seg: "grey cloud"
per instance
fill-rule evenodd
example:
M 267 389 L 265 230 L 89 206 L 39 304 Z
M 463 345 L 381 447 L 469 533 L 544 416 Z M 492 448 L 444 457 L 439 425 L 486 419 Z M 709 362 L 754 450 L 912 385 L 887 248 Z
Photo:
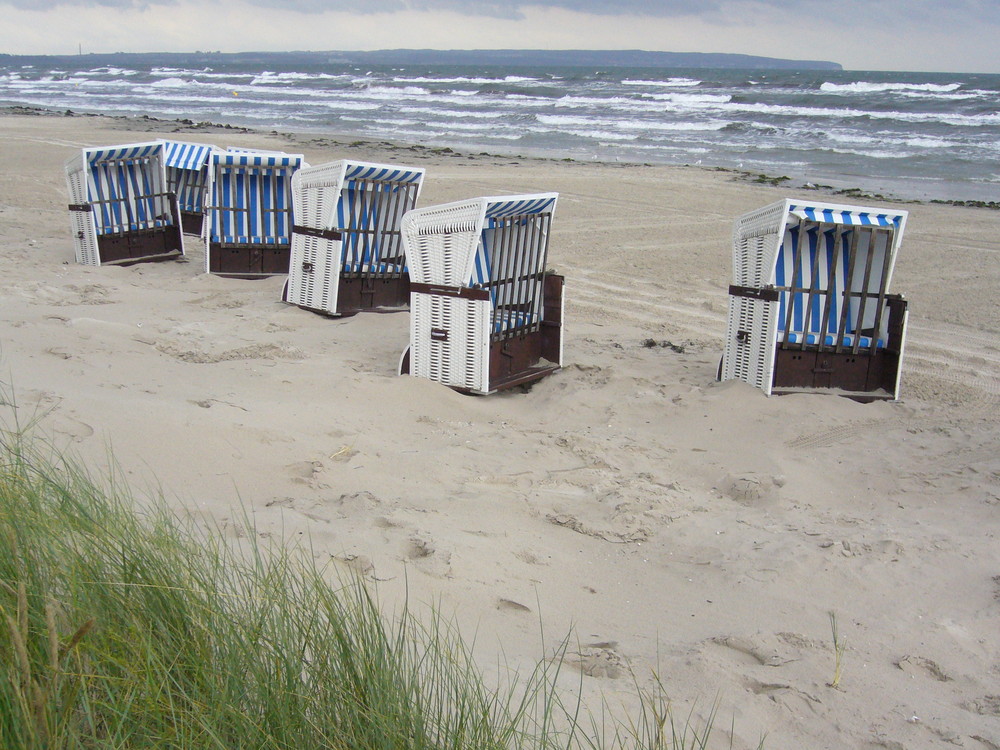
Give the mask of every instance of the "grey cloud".
M 335 11 L 364 14 L 410 10 L 426 11 L 445 10 L 467 15 L 500 18 L 520 18 L 528 7 L 556 8 L 604 16 L 629 15 L 660 17 L 695 15 L 720 20 L 732 9 L 737 9 L 739 18 L 751 18 L 754 9 L 818 14 L 818 18 L 826 16 L 841 17 L 852 15 L 873 22 L 885 22 L 890 29 L 894 21 L 904 20 L 918 24 L 947 24 L 951 21 L 976 21 L 980 23 L 1000 23 L 1000 4 L 995 0 L 952 0 L 947 3 L 934 0 L 794 0 L 361 0 L 247 0 L 255 6 L 278 8 L 307 14 Z M 0 4 L 23 9 L 44 11 L 59 7 L 102 7 L 126 9 L 143 9 L 153 5 L 176 5 L 178 0 L 0 0 Z M 202 0 L 223 3 L 227 0 Z

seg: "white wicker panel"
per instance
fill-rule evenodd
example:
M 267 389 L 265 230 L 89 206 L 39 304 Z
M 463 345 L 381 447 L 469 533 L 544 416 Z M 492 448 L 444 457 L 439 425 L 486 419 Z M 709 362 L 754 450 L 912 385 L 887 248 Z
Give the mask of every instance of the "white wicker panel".
M 401 229 L 411 281 L 417 283 L 463 286 L 469 283 L 474 256 L 481 234 L 486 203 L 482 198 L 465 201 L 410 211 L 404 216 Z
M 413 293 L 411 297 L 411 339 L 410 373 L 415 376 L 427 378 L 446 385 L 484 394 L 489 390 L 489 331 L 490 308 L 488 300 L 472 300 L 455 297 Z M 445 331 L 447 337 L 432 337 L 432 330 Z
M 92 212 L 70 211 L 71 232 L 73 236 L 75 256 L 77 263 L 96 266 L 101 264 L 97 245 L 96 230 Z M 70 204 L 88 204 L 87 184 L 82 155 L 78 155 L 67 162 L 66 169 L 67 185 Z

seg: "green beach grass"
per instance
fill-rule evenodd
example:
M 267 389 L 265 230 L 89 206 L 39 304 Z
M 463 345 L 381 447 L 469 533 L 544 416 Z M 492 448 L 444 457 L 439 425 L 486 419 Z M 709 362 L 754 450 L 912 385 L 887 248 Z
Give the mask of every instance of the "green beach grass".
M 425 625 L 407 611 L 389 618 L 381 612 L 370 590 L 357 579 L 334 586 L 310 556 L 280 545 L 232 547 L 221 535 L 180 520 L 160 505 L 141 512 L 126 490 L 112 481 L 100 481 L 17 430 L 0 436 L 0 745 L 6 748 L 333 748 L 337 750 L 517 748 L 527 750 L 555 748 L 703 748 L 707 743 L 712 721 L 698 730 L 689 719 L 675 726 L 662 690 L 643 695 L 641 712 L 628 720 L 584 718 L 576 695 L 565 703 L 555 685 L 566 649 L 540 662 L 531 675 L 512 675 L 507 688 L 488 688 L 456 630 L 433 612 Z

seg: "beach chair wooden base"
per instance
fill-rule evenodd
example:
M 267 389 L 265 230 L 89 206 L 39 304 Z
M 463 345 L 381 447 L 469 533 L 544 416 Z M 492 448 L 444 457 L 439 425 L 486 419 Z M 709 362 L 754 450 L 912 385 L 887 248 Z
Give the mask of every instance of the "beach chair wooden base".
M 200 236 L 202 232 L 204 217 L 203 213 L 199 212 L 193 212 L 181 211 L 181 223 L 184 234 L 196 235 Z
M 183 248 L 180 228 L 175 226 L 145 230 L 133 231 L 123 234 L 100 236 L 96 241 L 102 264 L 111 264 L 124 265 L 141 262 L 173 259 L 183 254 Z
M 410 286 L 408 277 L 394 278 L 370 278 L 341 276 L 338 283 L 337 307 L 335 311 L 292 302 L 289 297 L 289 281 L 284 284 L 281 300 L 305 310 L 330 317 L 342 317 L 351 316 L 361 312 L 395 312 L 406 310 L 409 305 Z
M 341 275 L 337 303 L 339 315 L 349 315 L 364 311 L 393 311 L 409 308 L 410 285 L 408 276 L 396 278 L 384 278 Z
M 290 254 L 290 245 L 263 245 L 259 244 L 235 245 L 216 243 L 209 243 L 208 269 L 210 273 L 240 278 L 260 278 L 288 273 Z
M 885 300 L 889 311 L 889 335 L 886 347 L 873 350 L 859 347 L 856 352 L 850 347 L 835 348 L 783 343 L 776 348 L 772 391 L 775 395 L 822 389 L 835 389 L 842 395 L 861 401 L 892 400 L 897 392 L 903 342 L 905 338 L 906 300 L 897 295 L 887 295 Z

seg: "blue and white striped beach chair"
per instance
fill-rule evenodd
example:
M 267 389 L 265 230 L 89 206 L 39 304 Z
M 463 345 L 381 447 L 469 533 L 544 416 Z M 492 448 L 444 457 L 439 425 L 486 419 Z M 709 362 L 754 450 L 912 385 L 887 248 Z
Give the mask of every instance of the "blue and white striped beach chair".
M 298 169 L 307 166 L 302 155 L 271 152 L 233 151 L 213 151 L 209 158 L 207 199 L 205 209 L 206 225 L 202 232 L 206 242 L 206 271 L 215 274 L 244 277 L 260 277 L 288 273 L 293 217 L 291 191 L 291 178 Z
M 153 142 L 109 147 L 83 149 L 81 153 L 67 161 L 66 172 L 76 259 L 80 264 L 97 265 L 112 263 L 127 263 L 176 257 L 184 253 L 179 211 L 175 196 L 168 190 L 165 175 L 163 143 Z
M 342 160 L 299 170 L 292 179 L 292 194 L 296 223 L 293 228 L 289 277 L 282 296 L 283 300 L 307 309 L 331 315 L 343 315 L 365 310 L 392 309 L 406 306 L 409 301 L 409 280 L 399 230 L 404 214 L 415 207 L 425 173 L 425 169 Z
M 409 212 L 403 219 L 402 235 L 411 278 L 411 312 L 410 345 L 401 360 L 400 372 L 428 378 L 465 392 L 484 394 L 535 381 L 561 368 L 563 360 L 563 277 L 546 271 L 551 222 L 558 194 L 542 194 L 478 198 Z
M 741 216 L 734 228 L 734 282 L 730 289 L 729 321 L 721 377 L 748 381 L 768 394 L 820 388 L 835 389 L 860 400 L 898 399 L 907 317 L 906 300 L 888 291 L 908 212 L 803 201 L 786 200 Z
M 189 234 L 201 235 L 203 223 L 205 194 L 208 181 L 208 163 L 210 155 L 216 149 L 212 145 L 164 140 L 166 176 L 168 189 L 177 196 L 184 231 Z

